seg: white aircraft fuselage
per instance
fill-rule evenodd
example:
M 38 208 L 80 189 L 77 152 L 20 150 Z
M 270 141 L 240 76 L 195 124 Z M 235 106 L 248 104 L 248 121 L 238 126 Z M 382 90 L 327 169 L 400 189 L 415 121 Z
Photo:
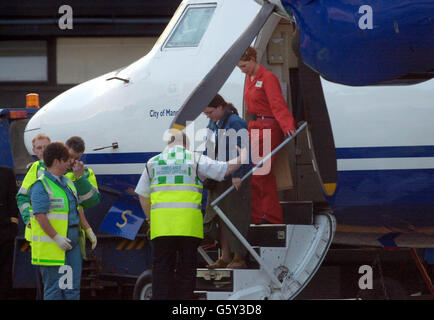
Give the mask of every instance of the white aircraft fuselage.
M 167 143 L 163 137 L 176 113 L 191 92 L 248 26 L 261 7 L 253 0 L 221 0 L 213 2 L 188 0 L 183 2 L 153 48 L 146 56 L 126 67 L 81 84 L 63 93 L 41 108 L 26 126 L 25 145 L 31 153 L 31 140 L 37 133 L 46 133 L 54 141 L 66 141 L 70 136 L 79 135 L 86 141 L 86 150 L 83 159 L 95 172 L 100 186 L 106 186 L 119 192 L 127 199 L 134 199 L 133 191 L 147 160 L 163 150 Z M 351 87 L 334 83 L 320 78 L 332 129 L 336 152 L 337 172 L 336 188 L 333 193 L 324 195 L 335 215 L 342 235 L 341 242 L 353 244 L 362 243 L 354 234 L 372 234 L 377 238 L 391 233 L 396 245 L 433 246 L 434 226 L 434 79 L 413 85 Z M 183 39 L 178 40 L 172 35 L 189 9 L 208 10 L 208 24 L 202 35 L 192 30 L 192 39 L 188 39 L 188 30 L 183 31 Z M 242 112 L 244 75 L 236 68 L 219 92 Z M 202 114 L 194 123 L 196 129 L 205 128 L 207 121 Z M 406 235 L 409 241 L 400 243 L 395 234 Z M 193 16 L 191 21 L 203 25 L 205 21 L 195 21 Z M 187 30 L 188 20 L 182 27 Z M 139 210 L 138 201 L 135 208 Z

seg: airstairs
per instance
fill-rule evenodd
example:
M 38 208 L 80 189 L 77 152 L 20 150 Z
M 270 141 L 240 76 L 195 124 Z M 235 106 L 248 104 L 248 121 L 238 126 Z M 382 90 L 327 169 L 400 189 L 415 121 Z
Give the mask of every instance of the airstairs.
M 282 299 L 286 300 L 295 298 L 309 282 L 319 268 L 332 242 L 336 224 L 333 216 L 326 212 L 316 214 L 312 214 L 312 224 L 281 224 L 251 225 L 249 232 L 248 241 L 251 249 L 255 252 L 257 256 L 250 255 L 248 265 L 249 269 L 214 269 L 198 268 L 197 273 L 197 280 L 196 293 L 207 299 L 227 299 L 240 300 L 251 299 L 255 300 L 270 299 Z
M 283 300 L 294 299 L 310 281 L 320 266 L 332 242 L 336 227 L 336 222 L 331 212 L 326 210 L 314 211 L 313 202 L 302 202 L 286 203 L 285 224 L 250 225 L 248 240 L 242 236 L 218 206 L 218 202 L 234 188 L 232 186 L 211 204 L 221 219 L 238 238 L 248 250 L 250 260 L 249 269 L 214 269 L 198 268 L 197 273 L 197 280 L 196 293 L 206 299 L 255 300 Z M 242 179 L 244 179 L 252 173 L 294 137 L 289 137 L 277 148 L 265 158 Z M 214 262 L 205 251 L 200 248 L 199 252 L 207 263 Z M 296 208 L 299 213 L 296 220 L 292 214 L 291 209 Z M 297 130 L 297 134 L 306 127 L 306 123 Z

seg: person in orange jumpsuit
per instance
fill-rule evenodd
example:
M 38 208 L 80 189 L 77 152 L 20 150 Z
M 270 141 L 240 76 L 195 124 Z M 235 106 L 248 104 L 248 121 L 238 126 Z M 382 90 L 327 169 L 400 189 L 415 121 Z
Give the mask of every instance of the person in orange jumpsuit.
M 250 121 L 248 127 L 252 145 L 252 155 L 255 154 L 261 155 L 263 151 L 267 151 L 267 146 L 264 147 L 264 142 L 270 141 L 266 134 L 271 134 L 271 145 L 270 152 L 278 146 L 284 140 L 284 136 L 295 136 L 296 124 L 283 96 L 279 81 L 275 75 L 266 69 L 256 61 L 257 53 L 253 47 L 249 47 L 237 65 L 243 73 L 247 75 L 244 90 L 244 99 L 248 112 L 254 116 L 254 120 Z M 272 156 L 271 163 L 263 165 L 264 170 L 259 170 L 253 174 L 251 182 L 252 205 L 252 223 L 258 224 L 271 223 L 276 224 L 283 223 L 282 209 L 279 202 L 276 179 L 271 170 L 271 165 L 274 159 Z M 256 165 L 263 158 L 254 157 L 252 162 Z M 258 136 L 254 135 L 256 131 L 260 134 Z M 252 137 L 252 129 L 258 129 L 253 131 L 254 133 Z M 264 153 L 262 157 L 267 156 Z M 269 170 L 265 170 L 268 166 Z

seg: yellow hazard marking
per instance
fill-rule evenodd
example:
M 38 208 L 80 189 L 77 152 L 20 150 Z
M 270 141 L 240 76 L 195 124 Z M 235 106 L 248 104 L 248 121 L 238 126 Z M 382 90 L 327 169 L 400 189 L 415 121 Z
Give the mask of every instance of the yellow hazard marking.
M 132 240 L 134 241 L 131 241 L 127 247 L 126 246 L 125 250 L 131 250 L 134 246 L 137 240 Z
M 172 128 L 175 129 L 182 131 L 185 127 L 185 126 L 175 123 Z
M 336 188 L 336 183 L 324 183 L 323 185 L 326 192 L 328 196 L 332 196 L 335 192 Z
M 138 250 L 142 249 L 145 245 L 146 244 L 146 240 L 144 239 L 141 240 L 137 239 L 130 241 L 132 240 L 129 240 L 125 239 L 121 241 L 116 248 L 116 250 L 131 250 L 133 249 Z
M 139 250 L 143 248 L 146 242 L 145 240 L 141 240 L 139 244 L 136 248 L 136 250 Z
M 122 250 L 123 248 L 126 244 L 128 240 L 126 240 L 126 239 L 122 241 L 116 248 L 116 250 Z

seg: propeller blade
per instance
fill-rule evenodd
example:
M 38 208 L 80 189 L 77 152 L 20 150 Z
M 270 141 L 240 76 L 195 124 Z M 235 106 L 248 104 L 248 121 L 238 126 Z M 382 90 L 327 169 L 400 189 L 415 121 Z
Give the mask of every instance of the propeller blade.
M 269 17 L 273 12 L 275 5 L 265 0 L 263 6 L 250 25 L 222 57 L 199 84 L 189 96 L 178 111 L 171 125 L 173 129 L 183 130 L 186 126 L 187 121 L 192 121 L 197 118 L 207 105 L 214 97 L 223 85 L 244 53 Z

